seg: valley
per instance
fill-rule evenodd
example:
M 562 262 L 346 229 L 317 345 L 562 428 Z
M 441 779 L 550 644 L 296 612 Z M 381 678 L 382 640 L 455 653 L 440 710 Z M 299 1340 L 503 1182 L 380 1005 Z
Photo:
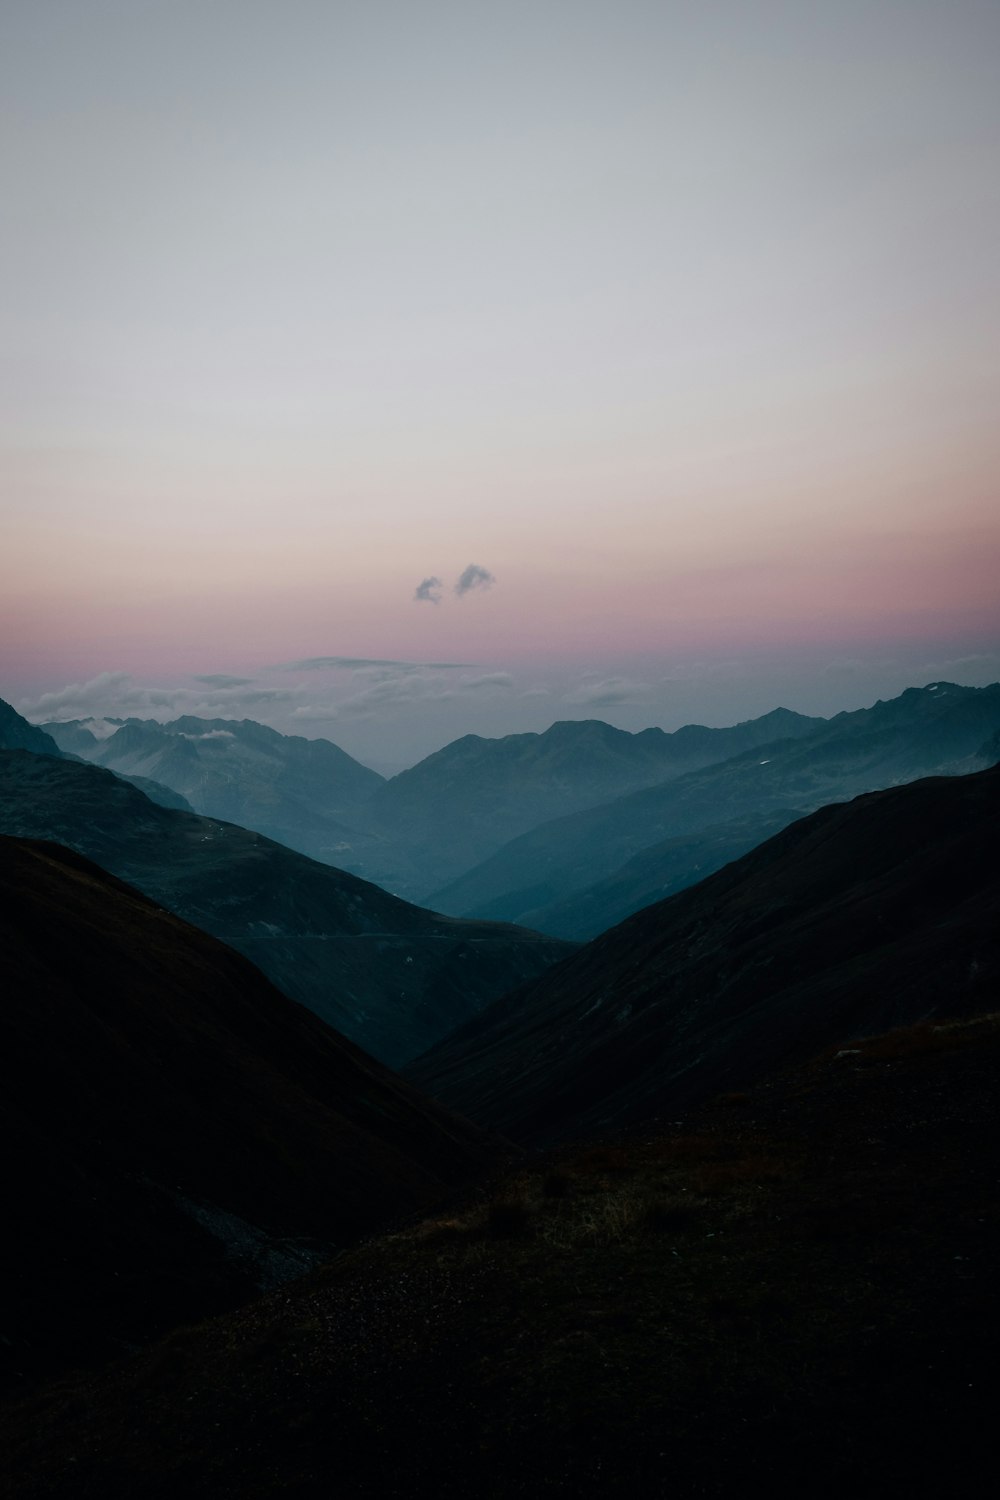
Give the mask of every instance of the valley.
M 984 1408 L 997 1323 L 994 1176 L 1000 920 L 994 849 L 1000 812 L 996 693 L 933 686 L 853 717 L 795 725 L 796 736 L 743 748 L 522 834 L 481 867 L 535 838 L 535 872 L 547 879 L 543 843 L 564 828 L 565 869 L 611 872 L 564 919 L 580 938 L 612 908 L 625 918 L 581 944 L 494 920 L 443 916 L 220 817 L 188 810 L 168 756 L 109 769 L 77 758 L 80 725 L 57 741 L 8 710 L 0 715 L 0 949 L 6 975 L 3 1110 L 9 1157 L 0 1432 L 8 1457 L 0 1492 L 20 1497 L 321 1496 L 334 1473 L 344 1495 L 731 1494 L 733 1477 L 787 1495 L 916 1482 L 959 1436 L 968 1475 L 986 1472 Z M 473 747 L 480 786 L 517 801 L 511 766 L 539 747 Z M 534 810 L 558 805 L 545 789 L 575 736 L 557 725 L 545 748 Z M 612 782 L 633 748 L 587 723 L 581 740 L 613 761 Z M 432 794 L 424 819 L 399 811 L 414 851 L 436 823 Z M 852 785 L 896 782 L 848 799 Z

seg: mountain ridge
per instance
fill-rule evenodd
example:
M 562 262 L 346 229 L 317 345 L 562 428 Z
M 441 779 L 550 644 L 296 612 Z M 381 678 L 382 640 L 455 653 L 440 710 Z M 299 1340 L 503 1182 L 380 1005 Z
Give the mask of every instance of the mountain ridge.
M 238 826 L 157 805 L 111 771 L 78 761 L 17 751 L 0 751 L 0 831 L 21 837 L 50 839 L 75 849 L 175 913 L 236 948 L 265 971 L 272 983 L 389 1064 L 400 1062 L 498 994 L 536 972 L 567 950 L 561 942 L 501 923 L 466 923 L 418 908 L 349 873 L 324 865 Z
M 743 1087 L 753 1076 L 837 1039 L 938 1014 L 985 1009 L 1000 976 L 1000 887 L 995 876 L 994 832 L 1000 807 L 1000 767 L 960 777 L 927 779 L 821 809 L 796 822 L 706 880 L 637 914 L 590 942 L 537 981 L 507 996 L 410 1065 L 405 1073 L 433 1096 L 518 1139 L 540 1139 L 602 1129 L 682 1108 L 715 1089 Z
M 464 915 L 489 913 L 494 920 L 530 920 L 545 931 L 552 916 L 559 934 L 587 939 L 624 914 L 619 908 L 606 913 L 600 905 L 600 885 L 615 878 L 629 860 L 656 844 L 742 821 L 743 838 L 754 844 L 754 823 L 773 833 L 775 819 L 787 821 L 827 803 L 943 771 L 963 772 L 984 765 L 984 740 L 1000 727 L 1000 684 L 977 690 L 939 683 L 836 716 L 802 739 L 778 741 L 743 753 L 597 807 L 538 825 L 428 899 L 443 909 Z M 685 873 L 668 859 L 663 878 L 675 888 Z M 698 878 L 703 859 L 695 845 L 686 884 Z M 581 913 L 575 898 L 591 910 Z

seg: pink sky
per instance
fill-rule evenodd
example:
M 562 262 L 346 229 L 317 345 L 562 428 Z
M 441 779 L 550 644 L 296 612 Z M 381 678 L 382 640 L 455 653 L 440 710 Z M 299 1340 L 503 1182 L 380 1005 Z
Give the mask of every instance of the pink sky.
M 554 1 L 464 11 L 460 29 L 446 0 L 343 10 L 310 1 L 242 4 L 140 8 L 103 0 L 94 7 L 9 8 L 0 26 L 5 122 L 0 184 L 11 219 L 0 253 L 9 306 L 0 371 L 0 694 L 28 711 L 59 705 L 135 712 L 149 692 L 326 734 L 372 757 L 409 756 L 468 729 L 502 733 L 594 707 L 630 727 L 697 716 L 724 723 L 782 702 L 824 712 L 899 690 L 909 673 L 987 681 L 1000 670 L 1000 378 L 998 9 L 975 0 L 819 7 L 725 0 L 708 12 L 645 0 L 565 8 Z M 293 692 L 277 663 L 329 656 L 474 666 L 371 678 L 389 668 L 312 669 Z M 192 678 L 213 673 L 254 679 L 209 701 Z M 471 562 L 497 581 L 457 598 L 452 585 Z M 432 575 L 445 581 L 439 604 L 414 601 L 416 584 Z

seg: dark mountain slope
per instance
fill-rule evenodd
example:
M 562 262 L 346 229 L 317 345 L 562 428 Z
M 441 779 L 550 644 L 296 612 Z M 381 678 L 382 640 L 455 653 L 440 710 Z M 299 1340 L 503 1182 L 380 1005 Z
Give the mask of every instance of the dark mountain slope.
M 310 1258 L 287 1237 L 310 1236 L 331 1250 L 386 1221 L 425 1206 L 455 1183 L 481 1171 L 490 1158 L 490 1146 L 473 1127 L 447 1115 L 273 988 L 251 964 L 67 849 L 0 837 L 0 964 L 4 978 L 0 1025 L 0 1117 L 4 1142 L 3 1371 L 13 1374 L 112 1352 L 249 1295 L 257 1284 L 300 1273 Z
M 352 865 L 369 841 L 348 826 L 384 779 L 330 742 L 285 735 L 251 720 L 204 719 L 188 715 L 167 723 L 129 718 L 108 738 L 96 739 L 84 720 L 45 726 L 63 748 L 127 776 L 151 778 L 182 794 L 196 812 L 246 826 L 313 857 L 339 866 Z
M 668 840 L 740 821 L 751 843 L 766 837 L 783 815 L 786 822 L 827 803 L 932 774 L 966 772 L 989 763 L 981 754 L 987 736 L 1000 728 L 1000 684 L 979 690 L 940 682 L 856 712 L 841 714 L 803 739 L 771 744 L 593 809 L 538 826 L 431 898 L 436 907 L 451 912 L 514 921 L 534 920 L 546 931 L 551 914 L 560 931 L 599 932 L 619 914 L 612 905 L 603 913 L 594 886 L 617 871 L 640 851 Z M 663 874 L 676 890 L 684 875 L 669 848 Z M 700 877 L 701 851 L 693 847 L 688 885 Z M 582 922 L 568 915 L 572 895 L 582 892 Z
M 364 814 L 386 843 L 369 855 L 384 862 L 365 868 L 367 876 L 418 899 L 480 861 L 510 840 L 538 823 L 594 805 L 782 737 L 806 736 L 825 722 L 779 709 L 760 718 L 722 730 L 690 725 L 670 734 L 654 727 L 632 734 L 598 720 L 557 722 L 542 734 L 524 733 L 491 740 L 468 734 L 380 786 Z
M 30 723 L 17 713 L 10 704 L 0 698 L 0 749 L 18 749 L 27 750 L 39 754 L 62 758 L 63 752 L 52 737 L 43 730 Z
M 563 1136 L 673 1113 L 720 1087 L 740 1087 L 763 1071 L 835 1041 L 930 1015 L 967 1013 L 995 1006 L 1000 967 L 1000 890 L 995 849 L 1000 816 L 1000 768 L 969 776 L 928 780 L 829 807 L 803 819 L 707 880 L 626 920 L 444 1042 L 407 1070 L 417 1085 L 481 1122 L 523 1139 Z
M 23 837 L 51 839 L 80 851 L 163 906 L 233 946 L 256 962 L 274 983 L 384 1061 L 395 1063 L 415 1054 L 509 988 L 534 975 L 567 951 L 558 941 L 500 924 L 461 922 L 416 908 L 353 876 L 311 860 L 243 828 L 156 805 L 109 771 L 76 762 L 11 751 L 0 753 L 0 831 Z
M 9 1493 L 18 1500 L 150 1500 L 297 1497 L 588 1497 L 838 1499 L 920 1494 L 936 1472 L 959 1500 L 988 1495 L 995 1472 L 995 1358 L 1000 1328 L 996 1180 L 1000 1027 L 996 1019 L 876 1038 L 845 1058 L 828 1055 L 664 1132 L 529 1162 L 482 1199 L 365 1246 L 319 1273 L 235 1314 L 181 1334 L 95 1378 L 66 1381 L 0 1418 Z

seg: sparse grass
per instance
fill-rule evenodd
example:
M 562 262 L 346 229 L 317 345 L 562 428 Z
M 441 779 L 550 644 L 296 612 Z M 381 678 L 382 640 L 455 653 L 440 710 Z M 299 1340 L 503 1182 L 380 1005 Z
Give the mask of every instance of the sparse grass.
M 864 1037 L 846 1047 L 834 1049 L 824 1055 L 826 1060 L 853 1060 L 856 1066 L 876 1062 L 893 1061 L 950 1051 L 965 1044 L 976 1032 L 976 1028 L 993 1025 L 996 1020 L 996 1013 L 941 1022 L 927 1020 L 871 1037 Z
M 890 1068 L 811 1065 L 755 1100 L 753 1112 L 714 1103 L 688 1132 L 604 1147 L 564 1148 L 519 1166 L 478 1196 L 365 1246 L 231 1321 L 220 1320 L 145 1358 L 149 1379 L 130 1388 L 40 1413 L 30 1442 L 85 1454 L 99 1425 L 107 1452 L 131 1451 L 127 1481 L 163 1473 L 154 1500 L 237 1494 L 244 1500 L 274 1500 L 276 1494 L 327 1495 L 334 1475 L 343 1494 L 503 1500 L 509 1495 L 728 1497 L 739 1487 L 823 1498 L 890 1493 L 960 1450 L 967 1473 L 989 1449 L 990 1384 L 997 1327 L 994 1239 L 998 1034 L 990 1050 L 945 1050 L 931 1071 L 918 1053 Z M 127 1494 L 70 1471 L 58 1500 Z M 987 1485 L 974 1476 L 964 1493 L 982 1493 Z

